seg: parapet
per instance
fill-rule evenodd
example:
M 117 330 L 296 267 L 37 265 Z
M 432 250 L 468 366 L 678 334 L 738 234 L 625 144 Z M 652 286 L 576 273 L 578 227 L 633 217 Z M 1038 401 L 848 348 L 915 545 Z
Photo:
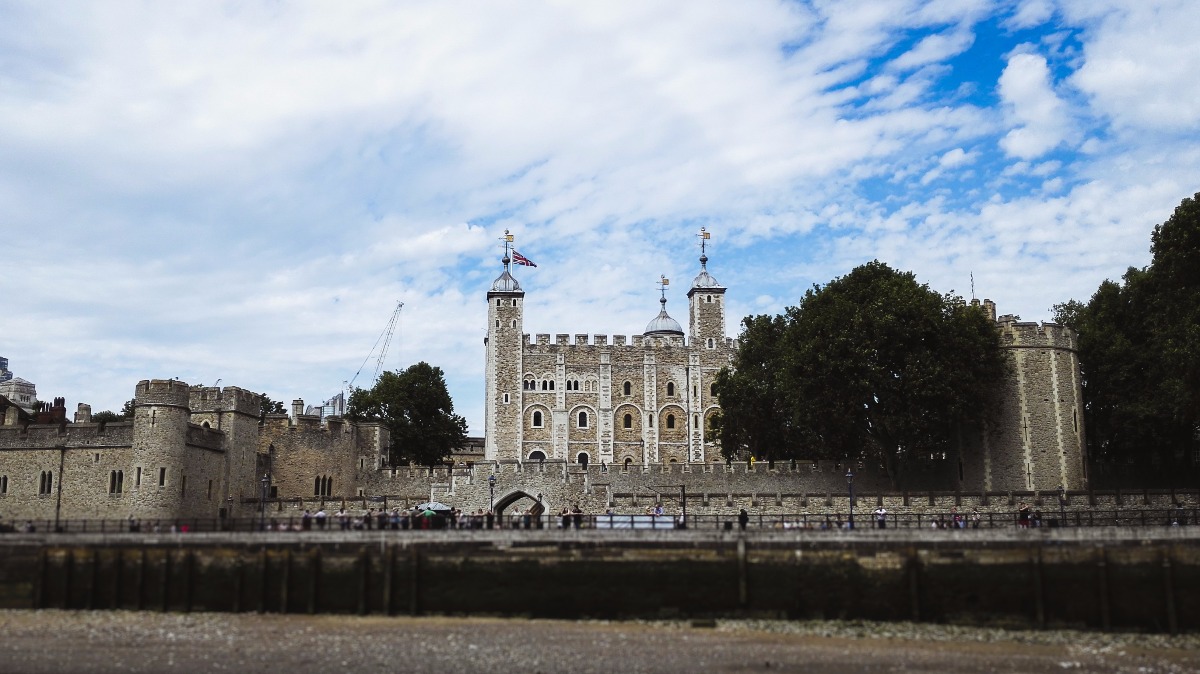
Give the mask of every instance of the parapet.
M 1018 317 L 1008 315 L 1000 317 L 998 324 L 1002 337 L 1004 347 L 1032 347 L 1066 349 L 1073 350 L 1077 348 L 1076 333 L 1068 327 L 1053 323 L 1020 322 Z
M 189 403 L 193 412 L 215 412 L 234 411 L 256 417 L 261 415 L 261 394 L 250 391 L 234 386 L 228 386 L 223 388 L 213 387 L 197 387 L 190 388 L 191 393 Z
M 135 390 L 135 406 L 155 405 L 162 406 L 173 406 L 188 409 L 190 402 L 190 386 L 185 382 L 178 380 L 156 380 L 143 380 L 138 383 Z

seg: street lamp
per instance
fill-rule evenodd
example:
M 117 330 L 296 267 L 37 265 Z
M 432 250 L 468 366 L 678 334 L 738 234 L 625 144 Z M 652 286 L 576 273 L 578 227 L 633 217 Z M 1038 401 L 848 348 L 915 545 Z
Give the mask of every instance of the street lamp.
M 265 519 L 265 507 L 270 481 L 269 474 L 264 474 L 261 480 L 260 514 L 260 530 L 266 530 Z
M 1066 527 L 1065 506 L 1066 499 L 1065 494 L 1065 486 L 1060 484 L 1059 491 L 1060 517 L 1059 526 Z
M 494 491 L 496 480 L 495 474 L 491 474 L 488 478 L 489 494 L 489 510 L 494 512 Z
M 853 483 L 854 475 L 852 470 L 848 469 L 846 476 L 848 486 L 849 498 L 849 513 L 848 528 L 853 531 L 854 528 L 854 488 Z

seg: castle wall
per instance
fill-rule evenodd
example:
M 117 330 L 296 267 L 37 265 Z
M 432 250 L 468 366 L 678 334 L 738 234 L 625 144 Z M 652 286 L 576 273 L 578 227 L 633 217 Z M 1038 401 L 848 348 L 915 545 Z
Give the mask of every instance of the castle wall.
M 299 415 L 293 423 L 286 415 L 269 415 L 263 425 L 258 442 L 258 451 L 265 455 L 273 449 L 271 473 L 279 497 L 284 499 L 321 496 L 320 478 L 330 478 L 329 499 L 356 497 L 360 492 L 373 493 L 373 480 L 379 473 L 390 442 L 386 428 L 377 423 L 349 424 L 335 417 L 326 419 L 324 426 L 318 416 Z
M 110 478 L 115 471 L 125 471 L 131 458 L 133 423 L 124 422 L 103 424 L 61 424 L 21 427 L 0 427 L 0 483 L 4 488 L 0 496 L 0 518 L 53 520 L 56 514 L 64 518 L 93 517 L 122 518 L 128 515 L 128 482 L 123 482 L 123 491 L 110 493 Z M 53 476 L 50 491 L 39 494 L 41 478 L 45 472 Z

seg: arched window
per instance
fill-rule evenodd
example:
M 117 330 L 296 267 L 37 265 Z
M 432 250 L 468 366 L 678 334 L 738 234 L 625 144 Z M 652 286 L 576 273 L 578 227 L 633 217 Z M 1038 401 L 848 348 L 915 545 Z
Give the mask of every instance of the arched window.
M 623 418 L 623 428 L 628 429 L 632 428 L 632 414 L 625 414 Z
M 0 495 L 7 494 L 8 481 L 8 477 L 5 475 L 0 477 Z
M 667 382 L 667 396 L 672 398 L 675 394 L 675 386 L 673 382 Z
M 123 471 L 110 471 L 110 485 L 109 494 L 119 494 L 123 493 Z
M 539 450 L 533 450 L 529 455 L 529 460 L 534 461 L 545 461 L 546 457 L 545 453 Z
M 632 458 L 627 457 L 624 462 L 624 467 L 627 469 L 631 466 L 632 462 Z
M 543 416 L 541 411 L 535 410 L 532 414 L 532 426 L 535 428 L 539 428 L 543 427 Z
M 653 414 L 648 414 L 647 416 L 648 426 L 653 428 L 654 424 L 654 419 Z
M 708 338 L 707 343 L 707 348 L 711 349 L 715 348 L 715 340 L 712 338 Z
M 630 396 L 632 387 L 631 382 L 627 381 L 623 383 L 623 394 L 626 396 Z
M 709 391 L 710 391 L 710 395 L 715 396 L 717 395 L 716 387 L 715 382 L 710 384 Z
M 693 419 L 693 428 L 699 428 L 699 416 L 694 414 Z
M 39 495 L 51 494 L 53 487 L 53 471 L 44 471 L 40 473 L 39 488 Z
M 669 414 L 666 420 L 666 424 L 668 429 L 675 429 L 675 418 L 673 414 Z
M 578 428 L 588 428 L 588 413 L 585 411 L 580 411 L 578 414 Z
M 319 496 L 323 495 L 323 477 L 316 477 L 314 480 L 314 496 Z
M 577 456 L 577 463 L 580 464 L 586 471 L 590 458 L 588 452 L 580 452 Z

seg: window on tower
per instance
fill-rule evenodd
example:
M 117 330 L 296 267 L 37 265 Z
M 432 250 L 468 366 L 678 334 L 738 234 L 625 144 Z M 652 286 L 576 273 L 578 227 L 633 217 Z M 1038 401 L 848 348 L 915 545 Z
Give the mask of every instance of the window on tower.
M 625 414 L 623 418 L 623 428 L 628 429 L 632 428 L 632 414 Z
M 672 398 L 675 394 L 675 386 L 673 382 L 668 382 L 667 387 L 667 396 Z
M 668 429 L 675 429 L 675 418 L 673 414 L 669 414 L 666 420 L 666 424 Z
M 585 410 L 578 413 L 578 428 L 588 428 L 588 414 Z
M 631 382 L 627 381 L 623 385 L 623 395 L 630 396 L 632 387 Z
M 543 428 L 543 416 L 541 411 L 535 410 L 532 414 L 532 421 L 531 425 L 535 428 Z

